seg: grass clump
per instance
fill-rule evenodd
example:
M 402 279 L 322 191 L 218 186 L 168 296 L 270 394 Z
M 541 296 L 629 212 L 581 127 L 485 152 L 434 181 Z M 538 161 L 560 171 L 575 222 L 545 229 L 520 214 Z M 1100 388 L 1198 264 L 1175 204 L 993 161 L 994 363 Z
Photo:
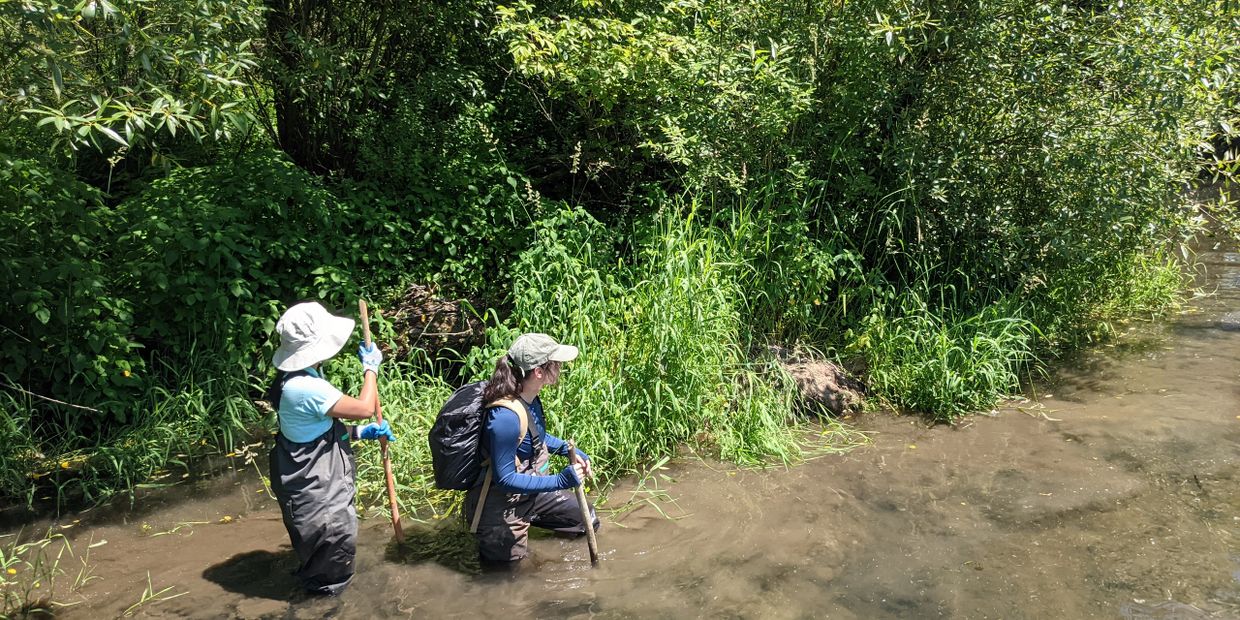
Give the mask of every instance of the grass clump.
M 607 249 L 595 250 L 602 238 L 597 224 L 580 211 L 565 210 L 554 220 L 543 222 L 539 242 L 522 256 L 515 287 L 517 302 L 511 320 L 517 331 L 545 331 L 581 347 L 582 353 L 559 388 L 550 390 L 546 397 L 555 432 L 595 449 L 608 472 L 630 473 L 648 459 L 673 452 L 678 444 L 688 441 L 735 461 L 753 464 L 772 458 L 788 463 L 801 455 L 789 425 L 794 387 L 765 360 L 755 359 L 740 344 L 746 342 L 737 265 L 727 256 L 721 232 L 699 221 L 693 204 L 683 209 L 668 208 L 636 234 L 644 241 L 631 264 L 620 263 L 613 269 L 598 258 L 609 256 Z M 562 258 L 563 268 L 545 268 L 556 257 Z
M 34 397 L 19 398 L 5 394 L 5 403 L 11 413 L 0 425 L 0 438 L 7 439 L 0 451 L 1 491 L 8 497 L 23 498 L 28 508 L 59 509 L 70 505 L 93 505 L 118 495 L 134 500 L 136 490 L 160 475 L 178 480 L 193 474 L 204 465 L 204 456 L 231 452 L 239 442 L 260 429 L 263 416 L 248 396 L 248 380 L 239 373 L 228 374 L 203 363 L 191 368 L 163 368 L 170 376 L 160 381 L 133 403 L 130 423 L 95 431 L 90 420 L 75 421 L 70 415 L 60 420 L 39 419 Z M 169 470 L 178 470 L 181 475 L 175 476 Z
M 853 347 L 865 360 L 870 387 L 889 401 L 911 410 L 930 413 L 935 419 L 949 422 L 964 414 L 990 408 L 998 398 L 1014 393 L 1019 387 L 1020 371 L 1033 360 L 1034 339 L 1038 332 L 1031 322 L 1022 318 L 1014 303 L 992 305 L 974 315 L 959 318 L 948 312 L 932 310 L 917 294 L 910 293 L 900 301 L 899 311 L 890 316 L 875 314 L 868 319 L 862 332 L 853 342 Z
M 61 534 L 48 531 L 44 535 L 31 539 L 23 536 L 24 532 L 19 532 L 0 536 L 0 618 L 10 619 L 39 618 L 53 618 L 59 609 L 74 604 L 65 602 L 61 596 L 74 593 L 96 578 L 89 563 L 89 548 L 82 557 L 75 555 L 67 539 Z M 82 566 L 71 573 L 68 564 L 74 559 Z M 62 577 L 73 574 L 72 583 L 66 586 Z

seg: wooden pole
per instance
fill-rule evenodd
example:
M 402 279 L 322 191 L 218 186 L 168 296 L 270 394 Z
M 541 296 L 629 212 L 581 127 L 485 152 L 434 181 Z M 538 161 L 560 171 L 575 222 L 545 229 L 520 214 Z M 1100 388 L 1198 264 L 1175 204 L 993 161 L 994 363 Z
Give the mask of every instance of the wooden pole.
M 395 536 L 398 543 L 403 543 L 404 539 L 396 493 L 396 487 L 388 449 L 388 440 L 384 437 L 379 437 L 380 446 L 391 515 Z M 368 308 L 365 301 L 359 298 L 359 309 L 363 330 L 364 341 L 368 348 L 372 344 L 369 326 Z M 375 414 L 378 422 L 383 423 L 382 409 L 377 392 L 376 393 Z
M 583 480 L 575 489 L 576 497 L 579 504 L 582 516 L 582 522 L 584 526 L 592 565 L 596 566 L 599 562 L 597 540 L 584 488 L 584 472 Z M 570 455 L 570 463 L 581 463 L 584 469 L 585 465 L 577 454 L 574 441 L 567 441 Z

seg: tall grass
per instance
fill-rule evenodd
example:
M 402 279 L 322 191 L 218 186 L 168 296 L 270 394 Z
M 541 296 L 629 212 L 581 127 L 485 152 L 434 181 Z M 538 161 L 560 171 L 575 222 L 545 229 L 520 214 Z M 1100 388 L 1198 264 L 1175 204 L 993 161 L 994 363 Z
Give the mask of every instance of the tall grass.
M 437 376 L 421 373 L 411 365 L 394 362 L 383 364 L 378 384 L 380 401 L 385 419 L 392 427 L 398 441 L 390 443 L 389 453 L 397 486 L 398 499 L 404 513 L 416 518 L 438 515 L 451 508 L 450 501 L 459 499 L 454 493 L 434 490 L 429 447 L 426 439 L 440 407 L 454 389 Z M 378 446 L 373 441 L 354 445 L 357 459 L 357 484 L 359 500 L 365 507 L 387 511 L 387 500 L 385 478 Z M 338 355 L 326 365 L 327 378 L 346 393 L 357 394 L 361 386 L 360 366 L 352 356 Z
M 1069 349 L 1112 337 L 1116 334 L 1116 326 L 1132 319 L 1152 319 L 1161 317 L 1181 306 L 1183 302 L 1183 292 L 1190 284 L 1191 257 L 1180 259 L 1166 249 L 1159 248 L 1152 252 L 1130 254 L 1106 264 L 1084 264 L 1065 267 L 1054 282 L 1032 292 L 1031 319 L 1038 324 L 1045 336 L 1045 349 Z
M 517 270 L 517 304 L 511 321 L 522 331 L 546 331 L 582 347 L 582 358 L 572 363 L 562 386 L 549 390 L 546 399 L 556 431 L 595 449 L 605 470 L 619 474 L 632 472 L 649 459 L 674 452 L 677 445 L 687 441 L 739 462 L 755 463 L 772 458 L 786 462 L 799 458 L 800 450 L 789 427 L 793 386 L 771 371 L 770 362 L 754 361 L 742 346 L 747 332 L 741 317 L 742 292 L 720 231 L 697 220 L 696 205 L 670 205 L 636 236 L 643 241 L 633 264 L 621 264 L 613 270 L 598 262 L 596 227 L 583 213 L 555 222 L 571 234 L 541 234 L 539 243 L 523 256 Z M 556 256 L 568 257 L 569 269 L 546 269 L 547 259 Z M 522 291 L 543 291 L 542 295 L 525 295 Z
M 672 455 L 684 443 L 735 462 L 749 465 L 794 462 L 803 456 L 792 413 L 796 387 L 770 356 L 754 357 L 745 349 L 737 265 L 723 261 L 721 232 L 698 221 L 690 204 L 685 210 L 669 209 L 643 231 L 635 263 L 619 263 L 596 222 L 579 210 L 564 209 L 539 224 L 537 240 L 515 265 L 514 312 L 508 320 L 490 327 L 487 346 L 471 351 L 464 362 L 475 379 L 488 377 L 496 360 L 521 331 L 541 331 L 581 348 L 581 357 L 567 365 L 560 384 L 543 391 L 550 433 L 574 440 L 591 455 L 596 469 L 606 482 L 637 471 L 662 456 Z M 430 491 L 429 457 L 424 439 L 436 412 L 451 390 L 440 378 L 385 367 L 380 390 L 385 413 L 400 438 L 392 452 L 404 510 L 440 516 L 459 495 Z M 378 450 L 362 448 L 358 487 L 367 505 L 383 508 Z M 342 374 L 354 377 L 356 368 L 341 366 Z
M 998 398 L 1015 393 L 1019 386 L 1020 371 L 1032 361 L 1036 328 L 1021 316 L 1019 307 L 1011 300 L 990 305 L 978 313 L 965 316 L 954 315 L 950 309 L 931 309 L 919 295 L 909 292 L 901 299 L 897 311 L 889 315 L 877 313 L 870 316 L 864 329 L 851 346 L 865 358 L 869 387 L 893 404 L 918 412 L 925 412 L 942 421 L 951 421 L 964 414 L 990 408 Z
M 248 378 L 238 369 L 220 369 L 209 355 L 190 356 L 193 366 L 176 368 L 161 366 L 165 377 L 129 406 L 131 413 L 127 422 L 102 433 L 89 433 L 83 425 L 74 423 L 71 412 L 56 424 L 38 424 L 33 402 L 5 392 L 4 403 L 11 413 L 0 426 L 0 439 L 6 440 L 0 451 L 0 489 L 6 497 L 25 498 L 28 507 L 60 508 L 95 504 L 122 493 L 132 500 L 137 487 L 149 481 L 156 473 L 171 467 L 190 475 L 203 455 L 233 450 L 238 440 L 255 431 L 263 416 L 248 397 Z
M 32 471 L 40 456 L 34 428 L 34 418 L 29 396 L 23 396 L 0 391 L 0 408 L 6 412 L 0 416 L 0 497 L 15 499 L 23 498 L 28 506 L 34 499 L 34 487 L 31 483 Z

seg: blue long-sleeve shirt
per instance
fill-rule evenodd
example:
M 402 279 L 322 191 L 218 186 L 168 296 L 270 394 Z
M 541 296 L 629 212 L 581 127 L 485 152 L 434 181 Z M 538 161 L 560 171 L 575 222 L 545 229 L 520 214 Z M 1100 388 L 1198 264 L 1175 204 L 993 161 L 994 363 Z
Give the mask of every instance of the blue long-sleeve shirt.
M 576 486 L 577 481 L 569 469 L 549 476 L 518 473 L 516 469 L 515 458 L 530 462 L 534 457 L 534 437 L 538 436 L 552 455 L 568 456 L 567 442 L 546 432 L 546 424 L 540 399 L 536 398 L 529 406 L 530 423 L 525 437 L 518 443 L 520 420 L 517 413 L 505 407 L 495 407 L 487 411 L 487 422 L 483 437 L 484 445 L 491 457 L 494 483 L 505 492 L 526 494 L 567 489 Z M 579 454 L 588 459 L 579 449 Z

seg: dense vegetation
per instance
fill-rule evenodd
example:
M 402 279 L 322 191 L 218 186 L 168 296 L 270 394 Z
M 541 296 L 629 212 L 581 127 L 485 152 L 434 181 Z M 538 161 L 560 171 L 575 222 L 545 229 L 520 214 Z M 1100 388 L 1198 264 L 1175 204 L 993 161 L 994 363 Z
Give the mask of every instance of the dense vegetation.
M 381 380 L 385 409 L 400 435 L 396 460 L 407 508 L 426 507 L 424 432 L 451 385 L 488 372 L 496 355 L 520 330 L 547 331 L 584 352 L 550 396 L 556 430 L 591 448 L 608 474 L 629 472 L 686 442 L 744 463 L 798 459 L 793 387 L 771 351 L 799 349 L 842 361 L 887 403 L 945 420 L 991 405 L 1048 356 L 1106 334 L 1114 321 L 1165 310 L 1181 287 L 1177 245 L 1207 217 L 1229 220 L 1228 203 L 1192 204 L 1189 190 L 1235 172 L 1239 6 L 1232 0 L 925 1 L 637 0 L 497 4 L 487 0 L 412 3 L 389 0 L 8 1 L 0 2 L 0 283 L 0 495 L 8 502 L 98 500 L 208 451 L 234 449 L 272 419 L 253 402 L 269 380 L 273 322 L 291 301 L 313 297 L 347 313 L 364 294 L 375 308 L 396 307 L 412 285 L 431 285 L 444 299 L 460 299 L 488 329 L 480 347 L 430 348 L 387 322 L 377 332 L 390 355 Z M 348 390 L 359 370 L 345 354 L 327 369 Z M 368 451 L 361 475 L 364 491 L 380 484 Z

